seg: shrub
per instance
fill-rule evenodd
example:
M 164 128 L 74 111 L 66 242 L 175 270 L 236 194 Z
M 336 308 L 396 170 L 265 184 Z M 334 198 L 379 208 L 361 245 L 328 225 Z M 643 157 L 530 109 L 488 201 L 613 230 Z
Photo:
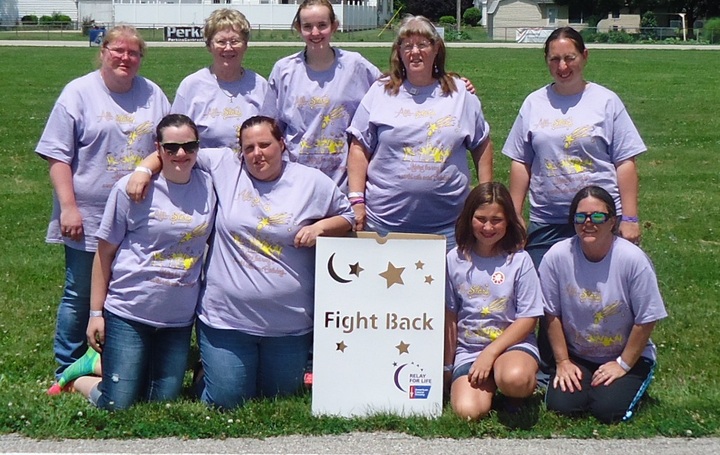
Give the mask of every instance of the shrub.
M 658 25 L 656 17 L 653 11 L 647 11 L 642 15 L 640 24 L 642 32 L 642 39 L 657 39 L 657 29 Z
M 90 28 L 91 30 L 95 24 L 95 21 L 89 16 L 85 16 L 82 20 L 82 35 L 87 36 L 89 35 Z
M 632 43 L 636 41 L 635 37 L 634 37 L 623 30 L 618 31 L 610 31 L 608 34 L 608 41 L 606 42 L 613 43 Z
M 71 27 L 72 21 L 70 17 L 62 14 L 58 12 L 54 12 L 51 17 L 46 15 L 40 17 L 39 22 L 41 25 L 45 25 L 51 28 L 64 29 L 68 29 Z
M 37 25 L 38 23 L 38 17 L 35 15 L 26 15 L 21 18 L 21 23 L 24 25 Z
M 457 30 L 453 29 L 446 29 L 445 32 L 444 39 L 446 42 L 451 41 L 457 41 L 470 40 L 470 36 L 464 31 L 457 32 Z
M 451 16 L 444 16 L 440 17 L 439 22 L 442 25 L 456 25 L 456 21 L 455 17 Z
M 478 8 L 474 7 L 470 7 L 464 12 L 462 17 L 464 24 L 470 26 L 474 26 L 478 25 L 481 21 L 482 17 L 482 12 Z
M 720 42 L 720 17 L 716 17 L 710 19 L 705 22 L 702 31 L 702 40 L 715 44 Z

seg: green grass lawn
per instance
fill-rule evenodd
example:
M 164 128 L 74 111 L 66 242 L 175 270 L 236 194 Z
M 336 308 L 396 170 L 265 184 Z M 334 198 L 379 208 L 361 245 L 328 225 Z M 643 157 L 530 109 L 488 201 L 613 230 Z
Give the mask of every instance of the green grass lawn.
M 51 206 L 51 192 L 46 163 L 32 153 L 53 104 L 66 82 L 93 69 L 97 48 L 0 48 L 0 79 L 5 89 L 0 92 L 0 136 L 4 161 L 0 169 L 0 411 L 0 433 L 16 432 L 33 437 L 261 437 L 286 434 L 327 434 L 354 431 L 395 431 L 430 437 L 606 437 L 695 436 L 720 435 L 720 349 L 717 344 L 720 327 L 720 201 L 719 180 L 720 116 L 712 110 L 720 105 L 720 60 L 714 52 L 663 50 L 592 50 L 585 76 L 614 90 L 624 101 L 650 150 L 638 160 L 641 184 L 640 213 L 644 229 L 643 247 L 654 261 L 670 317 L 657 326 L 653 338 L 659 349 L 659 368 L 644 407 L 630 423 L 604 427 L 592 419 L 567 420 L 546 412 L 538 396 L 519 417 L 493 412 L 489 418 L 477 423 L 461 422 L 448 408 L 438 420 L 381 416 L 364 419 L 312 418 L 309 394 L 290 399 L 258 401 L 232 412 L 220 413 L 187 399 L 169 404 L 142 404 L 114 415 L 92 408 L 80 395 L 45 396 L 54 370 L 52 347 L 54 319 L 64 277 L 62 248 L 44 244 L 45 230 Z M 549 81 L 540 49 L 450 49 L 449 68 L 473 80 L 491 127 L 496 150 L 495 178 L 507 183 L 509 163 L 499 152 L 525 95 Z M 182 78 L 211 60 L 204 48 L 151 48 L 140 72 L 161 85 L 171 99 Z M 274 62 L 291 51 L 284 48 L 250 48 L 245 65 L 267 76 Z M 382 68 L 386 68 L 388 49 L 362 49 L 362 53 Z

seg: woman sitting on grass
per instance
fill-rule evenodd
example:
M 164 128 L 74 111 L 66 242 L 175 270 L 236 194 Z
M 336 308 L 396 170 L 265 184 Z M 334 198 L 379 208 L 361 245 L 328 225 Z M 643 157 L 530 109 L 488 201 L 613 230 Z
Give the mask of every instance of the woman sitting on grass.
M 639 247 L 618 236 L 618 218 L 613 197 L 605 190 L 596 186 L 588 186 L 579 191 L 571 202 L 570 221 L 574 224 L 576 235 L 553 246 L 544 257 L 539 270 L 546 302 L 545 313 L 548 324 L 548 334 L 556 362 L 556 371 L 547 390 L 546 403 L 549 410 L 568 415 L 589 412 L 599 420 L 608 423 L 629 419 L 652 379 L 656 360 L 656 349 L 649 337 L 657 321 L 667 316 L 652 263 Z
M 462 418 L 478 419 L 488 415 L 497 389 L 513 401 L 531 396 L 535 388 L 539 356 L 534 331 L 538 317 L 543 314 L 543 303 L 539 280 L 529 255 L 518 248 L 525 242 L 525 231 L 515 212 L 509 192 L 501 183 L 482 183 L 472 190 L 465 203 L 456 226 L 457 247 L 447 254 L 447 291 L 445 372 L 452 377 L 450 397 L 453 410 Z
M 74 388 L 98 407 L 109 410 L 125 409 L 140 400 L 157 401 L 174 399 L 180 394 L 186 368 L 196 304 L 200 287 L 200 274 L 205 246 L 214 222 L 215 198 L 209 174 L 193 168 L 199 146 L 197 127 L 186 115 L 172 114 L 161 119 L 156 131 L 158 154 L 163 163 L 162 172 L 152 178 L 144 202 L 132 202 L 125 191 L 129 175 L 118 181 L 112 190 L 97 234 L 98 247 L 93 266 L 90 320 L 87 329 L 88 353 L 67 369 L 67 374 L 102 374 L 102 376 L 82 376 L 75 380 Z M 102 353 L 101 372 L 98 368 L 98 353 Z M 67 382 L 68 377 L 63 377 L 60 382 Z

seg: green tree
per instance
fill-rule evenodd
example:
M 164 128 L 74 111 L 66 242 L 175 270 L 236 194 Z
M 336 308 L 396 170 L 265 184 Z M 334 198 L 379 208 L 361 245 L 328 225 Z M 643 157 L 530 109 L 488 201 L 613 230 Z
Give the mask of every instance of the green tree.
M 441 16 L 456 16 L 457 0 L 435 0 L 431 1 L 425 0 L 405 0 L 406 8 L 403 12 L 415 15 L 422 15 L 433 21 L 438 21 Z M 462 11 L 473 6 L 473 0 L 461 0 L 461 11 Z

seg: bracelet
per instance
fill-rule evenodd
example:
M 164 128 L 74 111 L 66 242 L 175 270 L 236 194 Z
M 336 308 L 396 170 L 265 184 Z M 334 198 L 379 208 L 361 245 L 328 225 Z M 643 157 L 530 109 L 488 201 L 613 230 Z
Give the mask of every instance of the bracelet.
M 135 172 L 139 171 L 144 172 L 151 176 L 153 175 L 153 171 L 150 169 L 144 166 L 136 166 L 135 170 L 134 168 L 134 172 Z
M 364 193 L 362 192 L 349 192 L 348 194 L 348 198 L 364 198 Z
M 618 356 L 617 360 L 616 358 L 616 361 L 626 373 L 630 371 L 631 369 L 631 367 L 626 363 L 624 361 L 621 356 Z
M 450 365 L 444 365 L 443 368 L 443 372 L 452 372 L 454 368 L 453 369 L 454 365 L 452 364 L 448 364 Z
M 103 317 L 103 311 L 101 310 L 90 310 L 89 312 L 89 316 L 92 317 Z
M 626 222 L 637 223 L 639 222 L 639 218 L 636 216 L 630 216 L 622 215 L 621 217 L 621 221 Z
M 351 206 L 354 206 L 360 204 L 365 204 L 365 199 L 363 198 L 356 198 L 358 199 L 353 199 L 350 203 Z

